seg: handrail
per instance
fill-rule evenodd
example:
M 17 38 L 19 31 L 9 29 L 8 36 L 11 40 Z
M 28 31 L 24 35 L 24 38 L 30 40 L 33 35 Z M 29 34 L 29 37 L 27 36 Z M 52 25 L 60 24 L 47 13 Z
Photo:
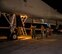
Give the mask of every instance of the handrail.
M 0 29 L 9 29 L 11 27 L 0 27 Z

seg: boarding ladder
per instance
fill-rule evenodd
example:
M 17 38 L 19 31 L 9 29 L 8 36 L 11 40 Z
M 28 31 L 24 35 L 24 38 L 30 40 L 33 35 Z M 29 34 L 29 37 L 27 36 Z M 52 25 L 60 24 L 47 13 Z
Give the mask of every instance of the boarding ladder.
M 25 29 L 25 24 L 24 24 L 26 21 L 27 17 L 25 17 L 25 18 L 20 16 L 23 27 L 22 26 L 21 30 L 23 34 L 23 35 L 27 35 L 26 28 Z

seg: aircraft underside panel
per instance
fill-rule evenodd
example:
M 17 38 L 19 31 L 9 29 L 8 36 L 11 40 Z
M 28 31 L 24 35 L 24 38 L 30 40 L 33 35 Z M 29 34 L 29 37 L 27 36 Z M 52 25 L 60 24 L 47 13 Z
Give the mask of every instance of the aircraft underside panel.
M 62 15 L 58 13 L 58 12 L 48 5 L 41 0 L 1 0 L 0 3 L 0 11 L 4 11 L 9 12 L 18 13 L 22 14 L 20 13 L 25 13 L 33 15 L 38 17 L 49 18 L 62 18 Z

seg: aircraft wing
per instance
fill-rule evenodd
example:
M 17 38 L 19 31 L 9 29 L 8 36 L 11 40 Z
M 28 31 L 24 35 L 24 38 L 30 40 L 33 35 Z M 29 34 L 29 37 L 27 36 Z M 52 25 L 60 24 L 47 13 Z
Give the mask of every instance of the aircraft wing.
M 25 15 L 25 13 L 29 15 L 29 14 L 34 16 L 42 18 L 46 18 L 50 19 L 51 18 L 56 19 L 54 18 L 58 19 L 56 18 L 62 19 L 62 14 L 61 14 L 55 10 L 51 7 L 41 0 L 1 0 L 0 3 L 0 11 L 3 12 L 7 12 L 11 13 L 9 12 L 22 14 L 24 13 Z

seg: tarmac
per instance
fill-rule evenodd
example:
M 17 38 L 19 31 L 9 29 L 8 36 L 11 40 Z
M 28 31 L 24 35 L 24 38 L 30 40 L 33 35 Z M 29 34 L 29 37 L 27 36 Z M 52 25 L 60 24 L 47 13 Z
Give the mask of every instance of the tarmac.
M 41 38 L 36 39 L 38 38 L 34 39 L 32 39 L 31 36 L 20 36 L 18 40 L 10 41 L 6 41 L 0 42 L 0 54 L 62 54 L 62 35 L 59 35 L 55 34 L 51 36 L 50 36 L 47 38 L 39 39 Z

